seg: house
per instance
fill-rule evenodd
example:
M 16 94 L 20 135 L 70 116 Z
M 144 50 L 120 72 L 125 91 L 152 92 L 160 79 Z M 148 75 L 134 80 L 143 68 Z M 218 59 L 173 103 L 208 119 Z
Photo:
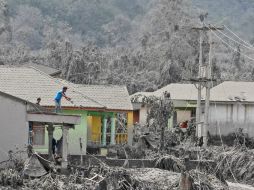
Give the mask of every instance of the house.
M 179 123 L 187 120 L 191 120 L 191 118 L 195 117 L 196 108 L 197 96 L 198 92 L 196 87 L 192 84 L 182 84 L 172 83 L 154 92 L 138 92 L 132 95 L 131 94 L 131 99 L 134 100 L 133 105 L 135 122 L 142 124 L 140 125 L 145 125 L 146 123 L 147 114 L 150 108 L 149 105 L 144 105 L 146 104 L 142 103 L 142 98 L 145 96 L 151 96 L 162 97 L 163 93 L 166 91 L 170 93 L 175 109 L 174 115 L 169 121 L 169 127 L 171 127 Z
M 53 130 L 55 125 L 61 126 L 61 129 L 65 135 L 63 138 L 63 147 L 62 156 L 63 158 L 62 167 L 67 168 L 67 154 L 68 150 L 67 141 L 68 132 L 71 127 L 73 131 L 75 125 L 80 123 L 80 116 L 64 115 L 60 115 L 46 111 L 39 106 L 32 103 L 26 100 L 11 95 L 0 91 L 0 100 L 1 104 L 0 109 L 0 119 L 1 133 L 0 137 L 1 148 L 0 161 L 8 160 L 8 156 L 9 151 L 22 151 L 26 152 L 28 144 L 33 144 L 32 142 L 43 142 L 49 146 L 48 151 L 49 156 L 52 156 L 52 153 L 50 143 L 53 136 Z M 44 142 L 45 139 L 41 139 L 41 134 L 46 132 L 47 128 L 50 132 L 48 137 L 49 141 Z M 33 130 L 35 134 L 31 138 L 30 131 Z
M 60 79 L 54 78 L 34 68 L 18 67 L 10 67 L 2 66 L 0 69 L 0 91 L 1 91 L 34 103 L 39 96 L 41 99 L 41 106 L 42 106 L 50 110 L 54 110 L 55 105 L 53 100 L 56 92 L 62 89 L 63 85 L 68 87 L 67 93 L 72 99 L 73 103 L 70 102 L 63 99 L 62 104 L 63 113 L 70 115 L 81 115 L 81 121 L 80 125 L 76 126 L 74 131 L 70 131 L 69 146 L 70 154 L 76 155 L 80 155 L 80 141 L 82 142 L 85 154 L 88 140 L 100 147 L 110 144 L 113 145 L 116 143 L 126 142 L 129 136 L 129 143 L 131 143 L 130 138 L 132 125 L 132 107 L 129 99 L 129 95 L 125 87 L 119 87 L 119 92 L 116 91 L 117 87 L 108 87 L 102 90 L 102 86 L 94 88 L 95 89 L 94 94 L 89 92 L 93 90 L 91 88 L 85 87 L 64 81 Z M 127 130 L 130 134 L 128 137 L 126 131 L 118 136 L 115 133 L 117 113 L 125 114 L 128 115 L 127 120 Z M 38 145 L 37 151 L 46 153 L 48 150 L 46 144 L 43 143 Z M 62 131 L 57 129 L 54 134 L 54 139 L 60 139 L 62 135 Z M 101 126 L 106 126 L 106 145 L 105 144 L 105 135 L 100 135 L 102 128 Z M 108 104 L 102 95 L 105 95 L 108 94 L 107 100 L 109 100 Z M 47 130 L 44 135 L 46 142 L 47 140 Z M 110 103 L 115 99 L 115 103 L 110 107 Z M 123 96 L 125 102 L 121 102 L 124 100 L 119 97 Z M 107 144 L 107 135 L 110 139 Z M 111 133 L 107 134 L 107 129 Z
M 116 144 L 120 144 L 127 143 L 132 144 L 132 136 L 131 136 L 133 129 L 133 109 L 126 86 L 112 85 L 90 85 L 76 84 L 63 80 L 60 81 L 66 84 L 73 86 L 81 94 L 86 97 L 92 97 L 94 101 L 102 105 L 106 108 L 103 112 L 99 111 L 89 111 L 88 116 L 88 147 L 97 147 Z
M 108 144 L 120 144 L 129 142 L 129 144 L 132 144 L 132 140 L 131 131 L 133 131 L 133 108 L 131 103 L 129 99 L 129 94 L 126 86 L 108 85 L 75 85 L 75 88 L 84 95 L 88 97 L 91 97 L 97 102 L 104 105 L 106 108 L 105 112 L 91 111 L 88 114 L 88 146 L 100 145 L 105 146 Z M 110 122 L 110 128 L 107 127 L 108 122 Z
M 244 82 L 226 81 L 216 86 L 211 89 L 210 115 L 209 120 L 210 125 L 208 129 L 211 135 L 226 135 L 230 133 L 234 132 L 240 128 L 242 128 L 245 133 L 249 134 L 249 136 L 254 137 L 254 116 L 253 118 L 254 110 L 254 82 Z

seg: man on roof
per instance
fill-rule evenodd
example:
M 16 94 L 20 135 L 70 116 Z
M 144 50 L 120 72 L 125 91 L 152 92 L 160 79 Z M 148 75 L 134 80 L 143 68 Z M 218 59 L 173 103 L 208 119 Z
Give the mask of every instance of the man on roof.
M 62 90 L 58 91 L 55 96 L 54 101 L 55 99 L 55 109 L 56 113 L 59 113 L 61 110 L 61 100 L 63 96 L 66 100 L 71 101 L 71 98 L 70 98 L 65 94 L 68 88 L 67 87 L 63 87 Z

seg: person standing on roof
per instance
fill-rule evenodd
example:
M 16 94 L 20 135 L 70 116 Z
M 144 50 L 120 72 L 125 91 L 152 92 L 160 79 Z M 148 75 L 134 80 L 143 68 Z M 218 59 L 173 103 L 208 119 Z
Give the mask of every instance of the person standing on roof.
M 58 91 L 55 96 L 54 101 L 55 99 L 55 109 L 56 113 L 59 113 L 61 110 L 61 100 L 63 96 L 66 100 L 71 101 L 71 98 L 67 97 L 65 93 L 66 93 L 67 89 L 67 87 L 63 87 L 62 90 Z
M 38 98 L 37 99 L 36 105 L 40 105 L 41 99 L 40 97 Z

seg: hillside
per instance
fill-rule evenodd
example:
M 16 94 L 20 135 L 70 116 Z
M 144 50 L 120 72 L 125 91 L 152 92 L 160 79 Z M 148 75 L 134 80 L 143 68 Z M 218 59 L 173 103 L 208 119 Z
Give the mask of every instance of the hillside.
M 197 0 L 179 0 L 175 1 L 161 0 L 98 0 L 94 1 L 88 0 L 7 0 L 0 0 L 0 17 L 2 23 L 0 33 L 1 42 L 0 51 L 0 64 L 20 64 L 31 62 L 48 65 L 62 70 L 62 77 L 73 82 L 88 84 L 125 84 L 131 94 L 137 91 L 150 91 L 173 82 L 179 82 L 197 75 L 199 51 L 199 33 L 190 29 L 194 26 L 199 25 L 199 13 L 206 11 L 210 14 L 207 19 L 217 24 L 225 24 L 238 34 L 244 39 L 252 42 L 254 37 L 252 33 L 254 27 L 252 23 L 254 3 L 252 0 L 225 0 L 221 1 Z M 226 40 L 227 45 L 215 37 L 216 44 L 214 50 L 213 63 L 214 77 L 224 80 L 253 80 L 254 68 L 251 61 L 242 54 L 254 57 L 252 51 L 247 51 L 244 47 Z M 207 62 L 209 46 L 206 37 L 204 52 L 205 62 Z

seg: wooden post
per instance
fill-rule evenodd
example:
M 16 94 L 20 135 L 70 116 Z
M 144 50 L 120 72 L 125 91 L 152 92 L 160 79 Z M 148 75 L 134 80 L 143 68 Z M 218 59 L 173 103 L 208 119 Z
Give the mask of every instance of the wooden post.
M 62 129 L 62 133 L 63 137 L 62 142 L 62 163 L 61 165 L 63 169 L 66 169 L 68 164 L 68 159 L 67 161 L 68 153 L 68 129 L 70 129 L 66 126 L 63 126 Z
M 179 189 L 182 190 L 191 190 L 192 188 L 192 180 L 190 176 L 188 175 L 190 174 L 182 173 L 181 172 L 181 176 L 179 186 L 180 186 Z
M 54 129 L 53 124 L 49 124 L 47 128 L 48 132 L 48 159 L 51 160 L 53 159 L 53 152 L 52 145 L 53 137 L 53 133 Z

